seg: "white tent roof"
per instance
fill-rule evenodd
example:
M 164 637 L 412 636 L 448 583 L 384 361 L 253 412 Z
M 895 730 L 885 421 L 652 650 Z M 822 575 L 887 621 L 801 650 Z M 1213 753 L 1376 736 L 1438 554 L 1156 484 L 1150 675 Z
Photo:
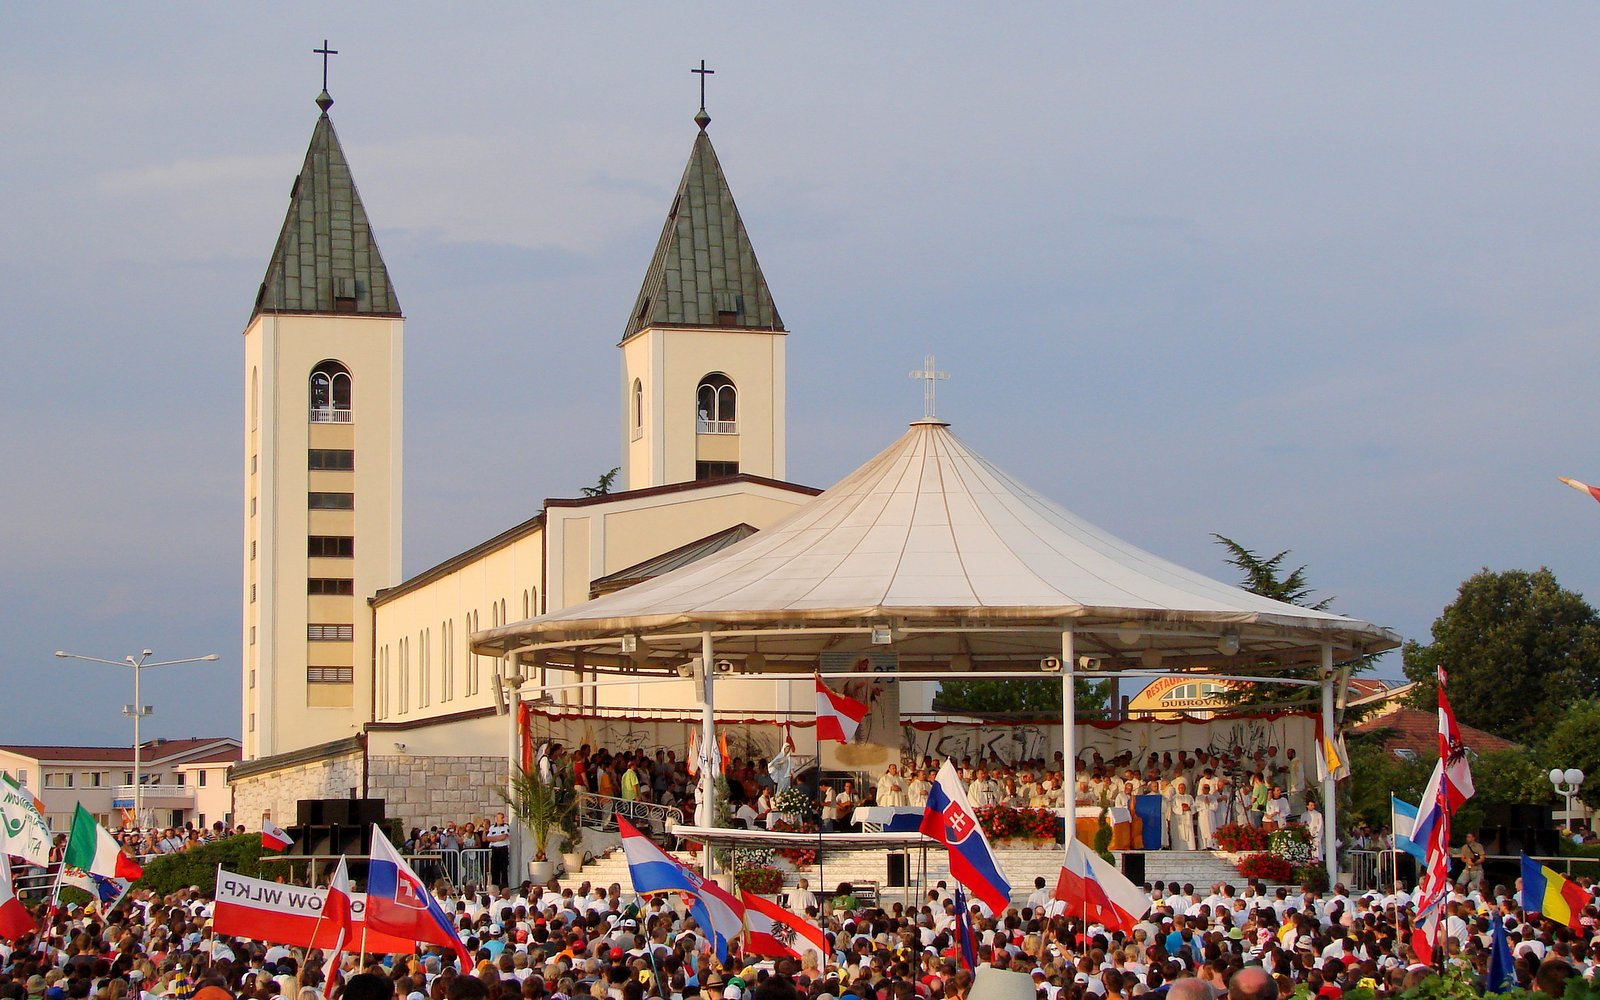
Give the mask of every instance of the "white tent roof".
M 896 442 L 780 523 L 703 560 L 614 594 L 532 620 L 477 634 L 477 645 L 502 650 L 544 641 L 676 627 L 739 626 L 855 621 L 1022 621 L 1112 625 L 1127 622 L 1203 625 L 1213 631 L 1261 626 L 1285 640 L 1284 631 L 1300 633 L 1290 645 L 1324 642 L 1369 652 L 1399 644 L 1393 632 L 1346 617 L 1266 599 L 1156 557 L 1099 529 L 1031 490 L 975 453 L 938 421 L 914 423 Z

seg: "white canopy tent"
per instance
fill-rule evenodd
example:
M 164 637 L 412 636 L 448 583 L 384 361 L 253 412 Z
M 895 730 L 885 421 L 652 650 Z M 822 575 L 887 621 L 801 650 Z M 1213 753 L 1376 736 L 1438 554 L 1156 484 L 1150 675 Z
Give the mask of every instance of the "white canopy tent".
M 1106 533 L 1026 487 L 971 450 L 939 420 L 920 420 L 893 444 L 780 523 L 713 555 L 647 582 L 546 616 L 474 633 L 473 652 L 510 658 L 519 677 L 523 666 L 625 676 L 634 681 L 653 675 L 677 679 L 698 664 L 724 664 L 743 673 L 793 677 L 815 672 L 823 652 L 893 650 L 901 679 L 1039 676 L 1060 671 L 1068 758 L 1072 758 L 1073 679 L 1185 672 L 1209 676 L 1321 685 L 1325 728 L 1331 732 L 1335 665 L 1400 645 L 1396 633 L 1352 618 L 1266 599 L 1159 558 Z M 711 739 L 716 670 L 701 670 L 705 739 Z M 1324 788 L 1330 849 L 1335 829 L 1331 781 Z M 1309 666 L 1317 680 L 1302 679 Z

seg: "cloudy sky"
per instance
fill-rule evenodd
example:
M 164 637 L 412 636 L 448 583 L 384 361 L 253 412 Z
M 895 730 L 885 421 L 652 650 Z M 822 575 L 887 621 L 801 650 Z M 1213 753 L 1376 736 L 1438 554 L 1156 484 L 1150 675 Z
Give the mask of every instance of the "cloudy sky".
M 220 652 L 222 662 L 149 673 L 150 735 L 238 734 L 242 331 L 316 116 L 320 40 L 331 40 L 333 113 L 407 317 L 405 571 L 410 574 L 502 530 L 617 464 L 618 339 L 692 141 L 698 59 L 709 61 L 712 133 L 790 336 L 789 478 L 824 487 L 887 443 L 920 413 L 920 388 L 905 377 L 928 351 L 951 373 L 939 409 L 968 443 L 1071 509 L 1146 548 L 1229 580 L 1211 531 L 1266 551 L 1290 547 L 1337 609 L 1419 637 L 1472 571 L 1549 565 L 1570 588 L 1600 594 L 1600 507 L 1555 483 L 1556 474 L 1597 479 L 1600 180 L 1600 7 L 1552 4 L 1263 5 L 898 4 L 714 5 L 12 5 L 0 41 L 0 265 L 3 580 L 0 630 L 8 741 L 126 741 L 129 672 L 53 659 L 56 648 L 115 658 L 148 646 L 162 658 Z

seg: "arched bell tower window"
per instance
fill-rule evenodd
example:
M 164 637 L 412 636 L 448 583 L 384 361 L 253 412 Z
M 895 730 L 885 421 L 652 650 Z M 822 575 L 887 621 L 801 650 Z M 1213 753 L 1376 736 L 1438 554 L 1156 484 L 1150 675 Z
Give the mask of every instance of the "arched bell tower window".
M 737 434 L 736 411 L 737 390 L 731 380 L 723 373 L 717 372 L 706 375 L 699 384 L 697 392 L 697 432 L 707 434 Z
M 310 422 L 323 423 L 351 423 L 351 409 L 352 385 L 350 373 L 342 363 L 334 360 L 325 360 L 317 365 L 312 371 L 309 382 L 310 406 Z
M 637 378 L 633 381 L 631 398 L 632 416 L 632 439 L 637 440 L 643 435 L 644 409 L 644 398 L 642 381 Z

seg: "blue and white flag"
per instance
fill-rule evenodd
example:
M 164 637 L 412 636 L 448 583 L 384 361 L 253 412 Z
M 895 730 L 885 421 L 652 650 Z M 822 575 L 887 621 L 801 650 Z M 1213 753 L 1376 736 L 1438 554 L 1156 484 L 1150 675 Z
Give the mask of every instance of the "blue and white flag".
M 1423 846 L 1406 834 L 1414 827 L 1419 807 L 1408 803 L 1396 796 L 1391 795 L 1391 804 L 1392 814 L 1391 829 L 1393 833 L 1395 849 L 1411 855 L 1420 861 L 1424 860 L 1425 851 Z

